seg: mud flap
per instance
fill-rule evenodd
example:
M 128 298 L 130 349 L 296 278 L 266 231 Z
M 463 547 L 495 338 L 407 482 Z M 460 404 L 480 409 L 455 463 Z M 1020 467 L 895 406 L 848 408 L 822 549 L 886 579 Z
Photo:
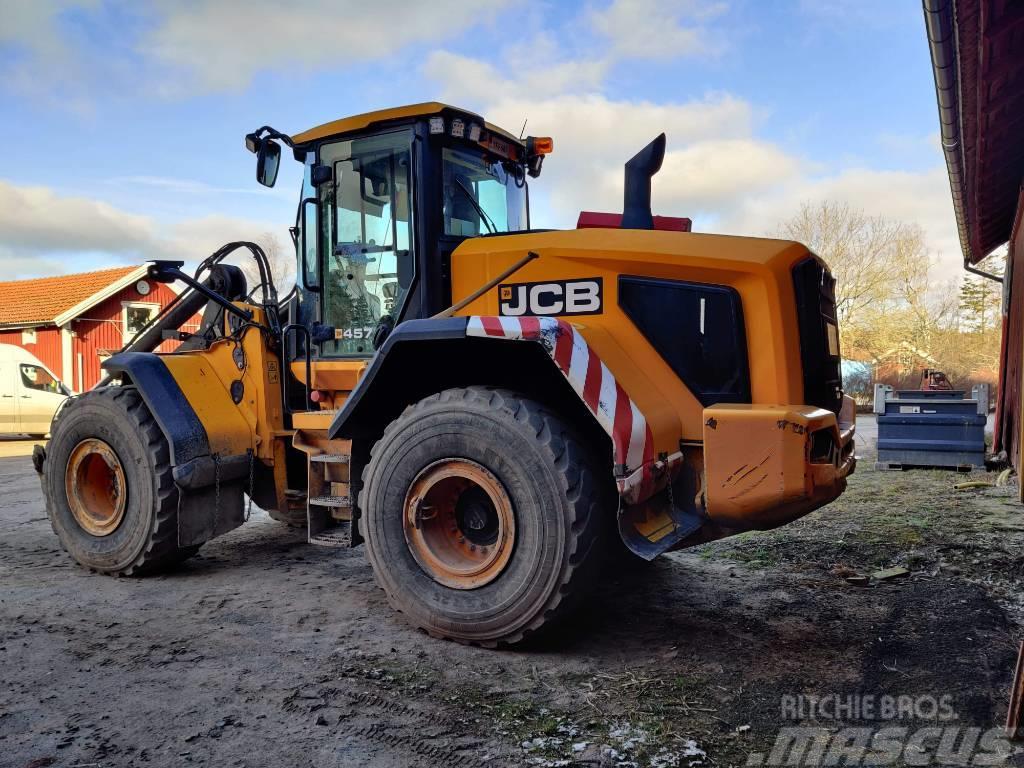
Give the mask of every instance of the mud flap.
M 244 455 L 226 457 L 217 461 L 210 457 L 201 457 L 174 468 L 173 476 L 179 491 L 178 516 L 178 547 L 197 545 L 237 528 L 245 521 L 243 494 L 246 490 L 251 457 Z
M 237 528 L 244 523 L 244 483 L 238 482 L 221 484 L 218 499 L 217 487 L 207 487 L 192 491 L 180 491 L 178 510 L 178 547 L 185 547 L 202 544 L 208 540 Z
M 645 560 L 652 560 L 701 528 L 704 522 L 697 514 L 681 509 L 666 498 L 667 494 L 659 494 L 659 498 L 654 498 L 640 504 L 621 507 L 618 516 L 618 528 L 622 540 L 633 553 Z

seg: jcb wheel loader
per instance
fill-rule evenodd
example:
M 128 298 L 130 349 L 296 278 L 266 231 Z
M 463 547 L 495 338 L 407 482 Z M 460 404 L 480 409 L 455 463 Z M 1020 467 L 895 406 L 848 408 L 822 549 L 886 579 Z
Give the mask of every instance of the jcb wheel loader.
M 582 213 L 574 231 L 532 230 L 528 192 L 553 144 L 545 137 L 518 138 L 465 110 L 429 102 L 345 118 L 290 137 L 266 126 L 246 137 L 262 185 L 274 185 L 284 145 L 305 168 L 293 234 L 297 259 L 297 288 L 279 299 L 264 252 L 251 243 L 231 243 L 205 260 L 193 278 L 176 262 L 152 262 L 150 279 L 183 281 L 188 289 L 104 367 L 107 377 L 97 388 L 67 402 L 54 420 L 50 444 L 34 454 L 53 528 L 75 561 L 99 572 L 129 576 L 163 569 L 191 555 L 205 542 L 244 523 L 253 502 L 284 523 L 307 526 L 310 544 L 351 547 L 364 542 L 374 574 L 393 605 L 432 635 L 491 646 L 515 643 L 556 622 L 591 588 L 615 549 L 642 559 L 741 532 L 779 526 L 836 499 L 853 469 L 853 401 L 842 393 L 833 278 L 820 259 L 796 242 L 691 233 L 688 220 L 651 215 L 651 178 L 660 168 L 666 144 L 662 135 L 627 163 L 622 214 Z M 235 249 L 248 248 L 260 271 L 260 285 L 247 286 L 240 270 L 223 260 Z M 178 329 L 200 309 L 204 321 L 193 335 Z M 167 337 L 183 342 L 173 354 L 151 352 Z

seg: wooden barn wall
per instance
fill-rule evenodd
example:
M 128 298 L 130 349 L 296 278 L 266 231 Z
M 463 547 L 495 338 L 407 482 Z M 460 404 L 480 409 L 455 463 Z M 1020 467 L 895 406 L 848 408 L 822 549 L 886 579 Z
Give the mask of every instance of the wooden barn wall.
M 59 330 L 55 327 L 40 327 L 36 329 L 36 344 L 22 344 L 23 334 L 22 329 L 0 330 L 0 344 L 6 344 L 20 347 L 28 351 L 38 359 L 55 375 L 63 380 L 65 379 L 62 367 L 61 339 Z
M 151 292 L 144 296 L 138 293 L 133 285 L 87 311 L 71 324 L 75 335 L 73 343 L 73 355 L 76 372 L 74 382 L 68 382 L 75 390 L 83 391 L 92 387 L 102 378 L 101 354 L 109 355 L 118 352 L 125 342 L 122 310 L 124 302 L 135 302 L 165 305 L 177 296 L 167 285 L 150 282 Z M 178 342 L 164 342 L 156 351 L 169 352 L 178 346 Z M 182 330 L 193 330 L 198 327 L 198 318 L 193 318 L 193 322 L 187 323 Z M 81 371 L 76 370 L 81 359 Z
M 1010 275 L 1008 300 L 1005 304 L 1003 343 L 1003 367 L 1000 378 L 1001 383 L 999 396 L 998 433 L 995 448 L 1006 450 L 1013 466 L 1021 473 L 1022 379 L 1024 368 L 1024 227 L 1021 223 L 1024 212 L 1024 190 L 1018 199 L 1018 206 L 1008 254 L 1008 266 Z

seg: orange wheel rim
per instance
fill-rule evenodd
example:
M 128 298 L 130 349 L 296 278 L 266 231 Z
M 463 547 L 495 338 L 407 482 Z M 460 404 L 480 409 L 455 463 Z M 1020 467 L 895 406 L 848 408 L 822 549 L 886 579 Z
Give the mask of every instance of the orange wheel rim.
M 127 498 L 127 490 L 124 470 L 116 454 L 108 444 L 96 438 L 89 438 L 80 442 L 71 452 L 66 471 L 65 479 L 68 502 L 75 521 L 87 532 L 98 537 L 107 536 L 115 531 L 123 520 Z
M 406 496 L 403 520 L 406 540 L 413 556 L 426 573 L 439 583 L 455 589 L 474 589 L 491 582 L 503 571 L 511 556 L 515 540 L 515 521 L 511 500 L 499 480 L 483 466 L 465 459 L 447 459 L 432 464 L 419 473 Z

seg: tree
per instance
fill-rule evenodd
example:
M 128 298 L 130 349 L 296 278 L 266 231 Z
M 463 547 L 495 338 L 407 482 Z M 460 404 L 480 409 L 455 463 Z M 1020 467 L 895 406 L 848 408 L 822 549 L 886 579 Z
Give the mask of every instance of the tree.
M 837 283 L 836 296 L 837 312 L 841 327 L 847 326 L 863 311 L 883 304 L 888 305 L 913 296 L 922 299 L 927 291 L 931 261 L 924 244 L 923 233 L 918 226 L 890 220 L 880 216 L 872 217 L 843 203 L 824 201 L 816 205 L 804 203 L 798 214 L 781 226 L 780 235 L 802 242 L 827 263 Z
M 295 255 L 294 251 L 284 249 L 280 240 L 274 233 L 266 232 L 253 240 L 265 251 L 270 267 L 271 273 L 279 298 L 283 298 L 291 289 L 295 282 Z M 246 249 L 235 253 L 228 261 L 238 265 L 243 272 L 250 292 L 256 289 L 261 282 L 257 264 Z
M 984 334 L 988 329 L 999 327 L 1002 297 L 1002 285 L 982 276 L 967 275 L 962 283 L 959 296 L 959 316 L 961 327 L 964 331 Z M 993 274 L 1002 275 L 1005 269 L 1005 258 L 997 254 L 986 266 Z

